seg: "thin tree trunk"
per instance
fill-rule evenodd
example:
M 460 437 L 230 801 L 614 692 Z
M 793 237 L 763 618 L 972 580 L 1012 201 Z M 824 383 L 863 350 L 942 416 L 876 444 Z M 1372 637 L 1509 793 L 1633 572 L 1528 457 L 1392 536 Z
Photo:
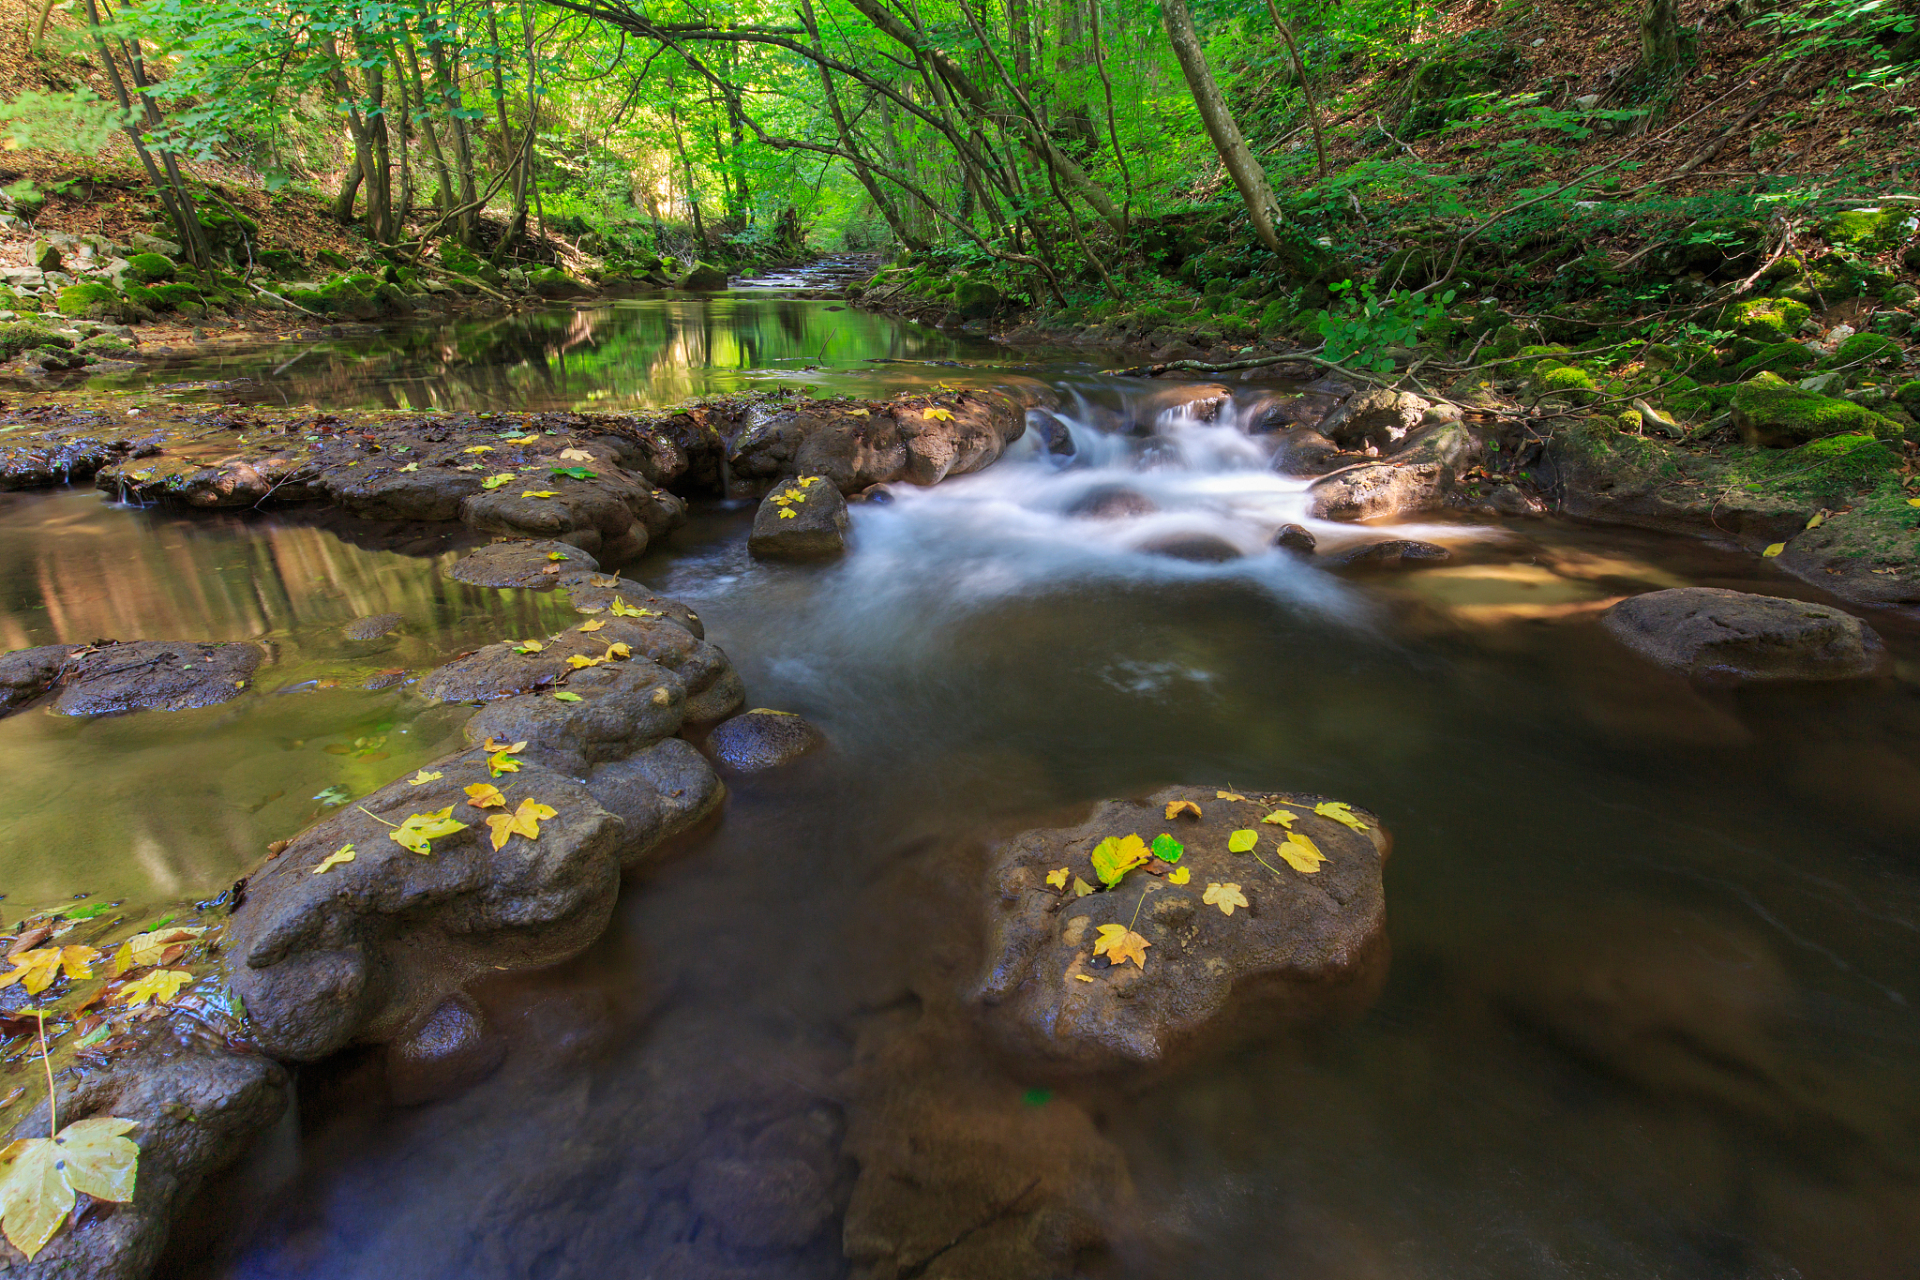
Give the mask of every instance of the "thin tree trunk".
M 436 205 L 442 213 L 455 207 L 452 178 L 444 153 L 441 147 L 428 105 L 428 98 L 418 56 L 414 48 L 411 34 L 403 29 L 401 48 L 405 57 L 419 116 L 420 130 L 432 161 L 436 183 Z
M 1640 24 L 1643 65 L 1652 72 L 1666 72 L 1676 66 L 1680 59 L 1679 10 L 1677 0 L 1649 0 L 1641 15 Z
M 897 241 L 911 250 L 921 251 L 929 247 L 925 240 L 915 234 L 902 218 L 896 205 L 880 184 L 863 158 L 855 135 L 848 123 L 830 71 L 821 60 L 816 65 L 829 111 L 843 148 L 855 158 L 852 164 L 856 177 L 867 192 Z M 824 50 L 811 0 L 801 0 L 801 15 L 814 51 L 823 58 Z
M 464 114 L 464 101 L 457 71 L 446 54 L 437 18 L 425 17 L 423 30 L 442 100 L 447 108 L 454 149 L 454 162 L 459 190 L 459 207 L 462 211 L 456 221 L 456 239 L 469 248 L 474 244 L 478 206 L 472 140 Z
M 125 81 L 101 32 L 102 20 L 95 0 L 85 0 L 88 24 L 126 123 L 124 128 L 180 237 L 183 251 L 196 267 L 209 271 L 212 265 L 211 252 L 192 200 L 169 154 L 162 152 L 166 162 L 164 175 L 141 137 L 141 129 L 135 121 L 136 111 Z M 140 114 L 151 122 L 156 112 L 152 102 L 142 93 Z M 137 76 L 138 68 L 130 64 L 130 68 Z
M 1242 198 L 1258 238 L 1271 252 L 1285 254 L 1276 234 L 1277 203 L 1263 169 L 1244 140 L 1213 77 L 1184 0 L 1160 0 L 1165 27 L 1207 133 Z
M 698 254 L 704 251 L 706 238 L 699 201 L 690 162 L 686 148 L 672 84 L 669 79 L 669 118 L 672 126 L 675 148 L 679 158 L 684 178 L 685 195 L 691 212 Z

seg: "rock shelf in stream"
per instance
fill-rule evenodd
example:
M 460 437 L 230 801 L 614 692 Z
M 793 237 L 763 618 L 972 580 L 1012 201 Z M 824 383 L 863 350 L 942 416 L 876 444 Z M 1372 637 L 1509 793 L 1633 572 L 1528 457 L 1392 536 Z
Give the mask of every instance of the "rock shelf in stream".
M 1391 844 L 1375 817 L 1309 796 L 1222 792 L 1214 788 L 1172 787 L 1141 800 L 1107 800 L 1079 827 L 1028 831 L 999 843 L 990 854 L 987 960 L 972 997 L 1003 1044 L 1036 1068 L 1078 1072 L 1157 1067 L 1209 1040 L 1282 1023 L 1297 1024 L 1365 1007 L 1383 979 L 1387 957 L 1382 866 Z M 1146 852 L 1162 836 L 1174 861 Z
M 1891 669 L 1891 657 L 1877 633 L 1857 618 L 1832 606 L 1715 588 L 1691 587 L 1651 592 L 1629 598 L 1610 608 L 1602 618 L 1602 626 L 1623 644 L 1652 661 L 1700 680 L 1725 683 L 1854 679 L 1879 674 Z

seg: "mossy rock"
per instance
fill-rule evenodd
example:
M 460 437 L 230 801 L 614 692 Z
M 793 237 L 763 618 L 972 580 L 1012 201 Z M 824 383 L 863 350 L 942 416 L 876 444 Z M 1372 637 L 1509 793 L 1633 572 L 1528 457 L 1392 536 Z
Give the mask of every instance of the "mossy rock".
M 43 348 L 70 349 L 73 345 L 73 340 L 39 325 L 28 322 L 12 322 L 0 324 L 0 360 L 12 359 L 24 352 Z
M 1000 290 L 990 282 L 965 277 L 955 285 L 953 293 L 954 306 L 961 315 L 968 318 L 986 318 L 998 311 L 1004 303 L 1004 297 Z
M 1836 247 L 1874 254 L 1895 247 L 1907 240 L 1913 231 L 1909 225 L 1916 216 L 1910 208 L 1848 210 L 1832 214 L 1819 225 L 1819 232 L 1827 243 Z
M 1283 330 L 1292 320 L 1296 313 L 1289 299 L 1283 298 L 1269 303 L 1262 309 L 1258 318 L 1258 329 L 1264 333 L 1273 333 Z
M 98 357 L 125 358 L 135 355 L 136 349 L 134 344 L 126 339 L 113 334 L 102 333 L 83 340 L 77 349 L 86 354 Z
M 1734 423 L 1750 443 L 1769 448 L 1790 448 L 1831 436 L 1852 433 L 1871 435 L 1886 440 L 1901 436 L 1900 424 L 1849 401 L 1821 395 L 1797 388 L 1772 373 L 1761 373 L 1739 386 L 1730 404 Z
M 529 286 L 543 298 L 558 299 L 585 296 L 589 291 L 586 286 L 557 267 L 549 266 L 533 266 L 526 270 Z M 387 281 L 394 288 L 401 287 L 398 278 Z
M 1734 372 L 1743 379 L 1759 372 L 1787 373 L 1813 366 L 1819 359 L 1818 354 L 1800 342 L 1783 342 L 1767 345 L 1741 361 Z
M 1729 409 L 1738 388 L 1731 386 L 1704 386 L 1682 379 L 1692 385 L 1682 387 L 1677 383 L 1666 390 L 1666 404 L 1675 412 L 1691 420 L 1710 421 Z
M 118 322 L 127 322 L 136 318 L 128 301 L 110 285 L 94 281 L 87 281 L 61 289 L 57 299 L 57 308 L 61 314 L 70 318 Z
M 1509 357 L 1515 370 L 1521 373 L 1538 373 L 1544 369 L 1567 364 L 1566 358 L 1574 354 L 1568 346 L 1535 344 L 1520 348 Z
M 1536 399 L 1558 401 L 1573 404 L 1587 404 L 1598 398 L 1599 389 L 1591 374 L 1577 367 L 1565 365 L 1552 365 L 1545 367 L 1537 366 L 1531 381 L 1531 388 Z
M 1806 304 L 1782 298 L 1757 298 L 1735 303 L 1724 312 L 1723 322 L 1744 339 L 1767 346 L 1783 343 L 1791 339 L 1812 312 Z
M 201 292 L 195 286 L 185 283 L 171 283 L 157 286 L 147 291 L 157 302 L 147 304 L 155 310 L 179 310 L 190 305 L 205 305 Z
M 1857 333 L 1841 342 L 1824 363 L 1826 367 L 1892 367 L 1904 362 L 1904 351 L 1900 344 L 1882 335 L 1871 333 Z
M 315 263 L 322 265 L 336 272 L 346 271 L 351 265 L 351 260 L 344 255 L 334 250 L 322 248 L 315 251 L 312 256 Z M 443 259 L 445 251 L 443 247 Z
M 259 251 L 256 255 L 256 260 L 261 268 L 282 279 L 293 278 L 305 272 L 306 268 L 304 261 L 298 254 L 287 250 L 270 249 Z
M 127 259 L 132 274 L 139 283 L 147 286 L 172 280 L 176 272 L 176 266 L 172 260 L 158 253 L 137 253 Z
M 1901 384 L 1892 394 L 1892 398 L 1910 413 L 1920 414 L 1920 379 Z
M 1233 281 L 1222 276 L 1208 280 L 1202 290 L 1204 296 L 1211 298 L 1224 298 L 1233 292 Z
M 1743 274 L 1757 265 L 1766 237 L 1764 224 L 1754 219 L 1735 216 L 1702 220 L 1693 224 L 1682 239 L 1659 252 L 1659 267 L 1669 274 L 1677 275 L 1698 271 L 1710 278 L 1718 278 L 1737 272 Z

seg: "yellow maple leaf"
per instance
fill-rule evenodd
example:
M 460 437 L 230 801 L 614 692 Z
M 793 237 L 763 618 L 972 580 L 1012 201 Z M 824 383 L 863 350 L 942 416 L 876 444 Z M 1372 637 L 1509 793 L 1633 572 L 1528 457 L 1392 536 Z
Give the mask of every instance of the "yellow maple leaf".
M 604 620 L 596 618 L 580 625 L 577 629 L 584 633 L 591 633 L 601 630 L 606 624 Z
M 465 448 L 461 452 L 469 454 L 482 454 L 486 452 L 494 451 L 494 446 L 488 445 L 478 445 Z
M 1123 838 L 1107 837 L 1093 850 L 1090 859 L 1097 876 L 1103 883 L 1110 886 L 1118 883 L 1128 871 L 1146 862 L 1151 852 L 1144 840 L 1137 834 L 1130 834 Z
M 489 783 L 476 783 L 463 788 L 469 797 L 467 802 L 470 806 L 483 809 L 491 807 L 505 807 L 506 801 L 503 793 L 495 786 Z
M 1065 889 L 1070 875 L 1069 868 L 1063 867 L 1047 873 L 1046 880 L 1048 885 L 1057 889 Z
M 530 433 L 522 436 L 505 438 L 503 442 L 508 444 L 523 445 L 535 443 L 539 438 L 538 433 Z
M 844 411 L 847 416 L 862 418 L 868 418 L 870 415 L 870 410 L 863 408 L 850 408 Z
M 1260 820 L 1264 824 L 1275 824 L 1290 828 L 1296 819 L 1296 815 L 1286 809 L 1280 809 L 1266 815 Z
M 791 509 L 784 507 L 778 512 L 779 518 L 796 518 L 798 513 Z
M 528 639 L 514 646 L 513 652 L 525 655 L 539 654 L 546 646 L 545 642 L 535 639 Z
M 631 646 L 623 641 L 609 644 L 604 657 L 611 660 L 622 660 L 630 658 L 632 654 Z
M 492 846 L 496 851 L 502 848 L 513 834 L 518 834 L 530 839 L 538 839 L 540 832 L 538 822 L 558 816 L 556 809 L 528 798 L 522 800 L 513 814 L 498 814 L 487 817 L 487 824 L 492 830 Z
M 491 735 L 484 740 L 482 745 L 484 750 L 490 753 L 514 753 L 525 749 L 529 742 L 524 740 L 508 744 L 499 743 Z
M 1238 794 L 1223 790 L 1216 790 L 1216 798 L 1231 801 L 1243 801 L 1245 797 Z
M 615 575 L 595 575 L 589 578 L 589 585 L 608 588 L 620 586 L 620 579 Z
M 570 447 L 559 452 L 559 457 L 563 460 L 577 462 L 595 462 L 595 457 L 592 453 L 576 447 Z
M 181 989 L 195 982 L 194 975 L 184 970 L 156 969 L 125 985 L 118 991 L 117 1000 L 130 1006 L 137 1006 L 151 1001 L 163 1005 L 171 1004 Z
M 1191 877 L 1189 868 L 1179 867 L 1168 874 L 1166 878 L 1168 883 L 1175 885 L 1184 885 L 1190 882 Z
M 1182 815 L 1189 815 L 1196 819 L 1202 818 L 1202 810 L 1198 804 L 1189 800 L 1168 801 L 1165 807 L 1165 819 L 1171 821 Z
M 942 407 L 929 407 L 923 411 L 923 416 L 930 419 L 945 421 L 951 421 L 953 417 L 952 412 Z
M 1331 819 L 1359 832 L 1364 832 L 1370 828 L 1356 816 L 1347 803 L 1327 801 L 1316 805 L 1314 811 L 1317 815 Z
M 430 772 L 423 768 L 408 780 L 410 785 L 417 786 L 439 779 L 444 776 L 442 772 Z
M 615 616 L 620 616 L 641 618 L 658 617 L 664 616 L 660 611 L 629 605 L 622 598 L 616 595 L 609 606 L 609 612 Z
M 15 967 L 11 972 L 0 976 L 0 990 L 18 981 L 28 994 L 38 994 L 51 985 L 63 970 L 72 980 L 92 977 L 91 964 L 100 954 L 94 947 L 76 946 L 41 948 L 22 952 L 13 958 Z
M 557 496 L 556 491 L 538 490 L 536 491 L 523 491 L 522 498 L 548 499 Z M 559 559 L 565 559 L 566 557 L 560 555 Z
M 1236 907 L 1249 907 L 1249 902 L 1241 891 L 1241 885 L 1232 882 L 1222 883 L 1209 883 L 1203 895 L 1203 902 L 1208 905 L 1215 905 L 1224 915 L 1231 916 Z
M 1084 897 L 1094 892 L 1094 888 L 1082 878 L 1075 876 L 1072 887 L 1076 897 Z
M 97 1117 L 70 1123 L 54 1138 L 26 1139 L 10 1144 L 0 1155 L 5 1177 L 0 1177 L 0 1225 L 7 1239 L 30 1260 L 52 1239 L 73 1209 L 79 1191 L 101 1201 L 128 1202 L 134 1197 L 139 1147 L 125 1135 L 136 1122 L 115 1117 Z
M 1286 842 L 1277 845 L 1280 856 L 1297 871 L 1303 874 L 1316 874 L 1326 857 L 1310 838 L 1299 832 L 1290 832 Z
M 196 938 L 207 931 L 204 927 L 176 926 L 135 935 L 120 945 L 113 957 L 112 976 L 117 977 L 131 968 L 160 964 L 170 947 Z M 346 849 L 354 847 L 350 843 Z
M 313 868 L 311 874 L 317 875 L 325 873 L 337 865 L 354 861 L 356 856 L 354 843 L 349 842 L 325 858 Z
M 500 488 L 518 478 L 515 472 L 493 474 L 482 481 L 482 489 L 491 490 Z
M 594 657 L 578 654 L 567 657 L 567 663 L 570 668 L 577 670 L 584 669 L 607 662 L 608 658 L 604 656 Z
M 1148 940 L 1125 925 L 1109 924 L 1100 926 L 1093 950 L 1095 956 L 1105 954 L 1113 965 L 1120 966 L 1130 959 L 1140 968 L 1144 969 L 1145 949 L 1152 945 Z
M 452 805 L 435 812 L 410 815 L 387 833 L 389 839 L 416 853 L 426 857 L 432 853 L 430 841 L 466 829 L 469 824 L 451 818 Z

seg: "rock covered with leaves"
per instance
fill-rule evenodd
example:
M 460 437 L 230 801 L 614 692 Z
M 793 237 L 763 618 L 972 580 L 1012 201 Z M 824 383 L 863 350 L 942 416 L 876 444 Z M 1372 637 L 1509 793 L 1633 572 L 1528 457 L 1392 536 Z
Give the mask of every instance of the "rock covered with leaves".
M 1005 1045 L 1040 1065 L 1074 1072 L 1158 1066 L 1203 1039 L 1322 1017 L 1366 1004 L 1385 972 L 1383 865 L 1390 842 L 1374 816 L 1318 797 L 1227 792 L 1210 788 L 1174 787 L 1145 799 L 1103 802 L 1079 827 L 1030 831 L 1001 842 L 991 853 L 987 961 L 972 997 Z
M 1612 636 L 1646 658 L 1695 678 L 1724 682 L 1805 681 L 1859 678 L 1890 670 L 1891 658 L 1876 632 L 1856 617 L 1831 606 L 1717 588 L 1691 587 L 1652 592 L 1629 598 L 1610 608 L 1601 623 Z
M 1025 431 L 1025 406 L 1009 392 L 965 392 L 902 396 L 886 401 L 826 401 L 764 407 L 752 414 L 747 429 L 734 440 L 728 459 L 736 476 L 759 482 L 806 475 L 821 475 L 843 494 L 855 493 L 877 483 L 903 482 L 930 486 L 949 476 L 975 472 L 994 461 Z
M 561 575 L 581 572 L 592 573 L 600 568 L 598 560 L 579 546 L 554 540 L 513 540 L 493 543 L 467 554 L 447 570 L 447 576 L 458 581 L 481 587 L 550 590 L 559 585 Z
M 756 513 L 748 543 L 750 554 L 763 559 L 813 560 L 835 558 L 846 551 L 846 537 L 850 524 L 847 504 L 839 489 L 819 475 L 803 475 L 767 494 Z

